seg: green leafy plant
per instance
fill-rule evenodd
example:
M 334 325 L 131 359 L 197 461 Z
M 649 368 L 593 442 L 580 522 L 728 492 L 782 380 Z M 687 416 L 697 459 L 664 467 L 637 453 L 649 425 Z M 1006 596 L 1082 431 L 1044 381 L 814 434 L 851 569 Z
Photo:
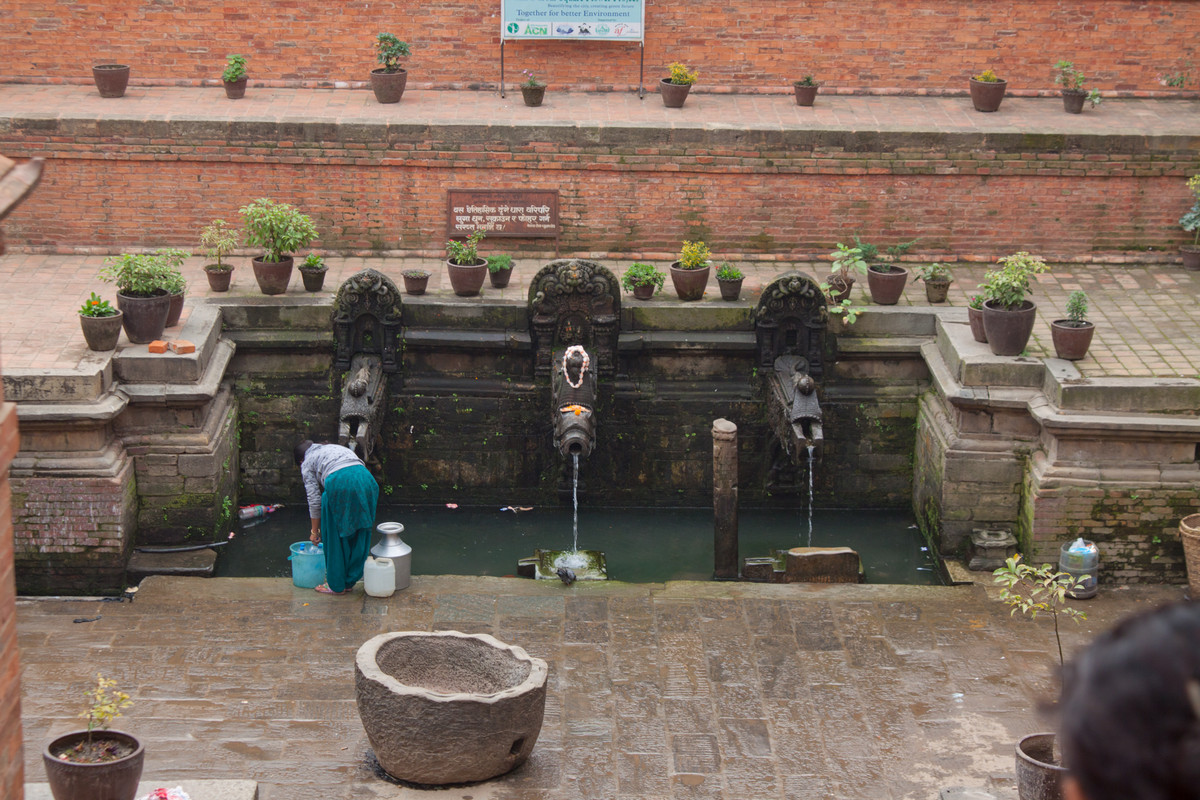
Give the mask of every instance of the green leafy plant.
M 312 272 L 326 269 L 324 259 L 316 253 L 309 253 L 302 264 L 300 265 L 300 269 Z
M 1010 606 L 1012 615 L 1019 611 L 1033 619 L 1043 612 L 1052 616 L 1061 667 L 1064 662 L 1058 617 L 1063 616 L 1078 621 L 1086 619 L 1086 614 L 1065 604 L 1067 593 L 1081 589 L 1089 576 L 1074 577 L 1068 573 L 1058 571 L 1049 563 L 1036 568 L 1022 562 L 1020 553 L 1007 559 L 1005 565 L 993 571 L 994 582 L 1002 586 L 1000 600 Z
M 479 244 L 485 237 L 485 232 L 481 230 L 476 230 L 463 241 L 449 240 L 446 244 L 448 260 L 457 265 L 474 265 L 480 260 L 477 252 Z
M 701 269 L 708 265 L 711 257 L 710 250 L 703 241 L 692 242 L 684 240 L 682 244 L 682 248 L 678 260 L 679 268 L 686 270 L 692 270 Z
M 819 86 L 819 83 L 815 80 L 813 75 L 804 75 L 801 80 L 794 81 L 794 85 L 806 87 Z
M 512 256 L 508 254 L 497 254 L 486 257 L 487 266 L 490 273 L 495 273 L 504 270 L 512 268 L 513 262 Z
M 717 280 L 739 280 L 744 278 L 744 274 L 736 267 L 724 261 L 717 270 L 716 274 Z
M 626 290 L 632 292 L 636 286 L 654 285 L 658 291 L 664 286 L 666 274 L 656 269 L 653 265 L 641 262 L 635 262 L 622 274 L 621 283 Z
M 524 81 L 519 85 L 526 88 L 537 88 L 544 87 L 546 84 L 538 79 L 534 72 L 527 70 L 523 70 L 523 74 L 527 76 L 525 81 Z
M 1190 62 L 1184 62 L 1183 66 L 1176 72 L 1160 74 L 1159 78 L 1160 84 L 1173 88 L 1184 88 L 1192 82 L 1192 66 Z
M 1073 290 L 1069 296 L 1066 305 L 1066 311 L 1068 320 L 1072 323 L 1078 324 L 1086 322 L 1086 317 L 1088 310 L 1088 299 L 1086 293 L 1081 290 Z
M 428 278 L 431 274 L 428 270 L 418 269 L 407 269 L 402 272 L 402 276 L 413 279 Z
M 227 56 L 227 63 L 222 75 L 223 81 L 232 83 L 240 80 L 246 77 L 246 68 L 247 58 L 239 54 L 231 54 Z
M 201 230 L 200 241 L 201 245 L 205 250 L 207 257 L 215 259 L 215 266 L 218 271 L 225 271 L 233 267 L 222 263 L 222 258 L 230 254 L 238 246 L 238 234 L 224 219 L 215 219 Z
M 382 65 L 384 73 L 394 73 L 400 71 L 399 60 L 412 54 L 410 48 L 406 42 L 400 40 L 394 35 L 390 33 L 378 33 L 375 45 L 378 63 Z
M 986 299 L 982 294 L 977 294 L 969 297 L 968 300 L 968 307 L 977 310 L 983 310 L 983 305 Z
M 1046 272 L 1048 268 L 1041 257 L 1031 255 L 1024 250 L 1000 259 L 1001 269 L 987 272 L 980 287 L 986 301 L 991 302 L 993 306 L 1007 310 L 1018 310 L 1024 304 L 1026 296 L 1030 291 L 1030 282 L 1033 275 Z
M 102 299 L 94 292 L 92 292 L 90 298 L 84 302 L 79 311 L 79 315 L 90 317 L 106 317 L 113 316 L 119 313 L 118 309 L 111 306 L 108 301 Z
M 673 62 L 668 66 L 669 72 L 668 81 L 673 84 L 680 85 L 692 85 L 697 81 L 698 75 L 698 71 L 690 70 L 687 66 L 680 62 Z
M 1192 208 L 1180 218 L 1179 223 L 1185 231 L 1194 233 L 1193 246 L 1200 246 L 1200 174 L 1192 176 L 1187 182 L 1188 189 L 1193 193 L 1194 201 Z
M 260 198 L 243 207 L 238 211 L 244 218 L 247 245 L 264 248 L 265 252 L 262 260 L 268 262 L 280 262 L 298 249 L 308 245 L 319 235 L 310 219 L 289 204 L 275 202 L 266 198 Z
M 183 281 L 179 268 L 188 254 L 184 251 L 176 249 L 161 249 L 152 254 L 123 254 L 108 258 L 98 276 L 103 280 L 115 284 L 118 294 L 136 297 L 148 297 L 163 293 L 171 293 L 178 288 Z
M 866 310 L 863 306 L 854 306 L 849 299 L 844 299 L 839 302 L 831 302 L 828 306 L 828 313 L 836 316 L 840 316 L 844 326 L 853 325 L 857 320 L 858 316 Z M 828 283 L 822 283 L 819 287 L 821 291 L 828 295 L 832 289 Z
M 1054 69 L 1057 73 L 1055 77 L 1055 83 L 1062 86 L 1064 91 L 1071 93 L 1085 91 L 1084 85 L 1086 78 L 1084 74 L 1075 68 L 1071 61 L 1061 60 L 1054 65 Z M 1094 88 L 1086 91 L 1087 95 L 1086 99 L 1094 107 L 1102 101 L 1099 90 Z
M 952 280 L 952 274 L 949 268 L 944 264 L 936 262 L 927 265 L 917 266 L 913 268 L 919 280 L 939 282 Z
M 829 284 L 838 286 L 843 290 L 850 285 L 854 271 L 864 276 L 869 268 L 861 247 L 851 247 L 838 242 L 836 251 L 831 254 L 832 262 Z
M 83 694 L 90 699 L 86 710 L 78 715 L 81 719 L 87 720 L 87 730 L 90 737 L 93 730 L 106 730 L 116 718 L 122 716 L 120 711 L 133 705 L 129 695 L 121 691 L 111 691 L 116 684 L 115 680 L 105 678 L 97 672 L 97 685 Z
M 1003 82 L 995 73 L 993 70 L 989 68 L 972 78 L 978 82 L 993 83 Z

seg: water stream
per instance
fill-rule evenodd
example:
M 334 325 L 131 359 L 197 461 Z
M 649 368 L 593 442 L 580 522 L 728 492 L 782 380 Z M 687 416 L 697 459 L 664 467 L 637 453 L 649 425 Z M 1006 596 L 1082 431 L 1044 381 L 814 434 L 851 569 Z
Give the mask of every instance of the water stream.
M 572 489 L 573 511 L 573 545 L 572 552 L 578 552 L 578 488 L 579 466 L 579 457 L 578 453 L 572 453 L 573 465 L 573 480 Z

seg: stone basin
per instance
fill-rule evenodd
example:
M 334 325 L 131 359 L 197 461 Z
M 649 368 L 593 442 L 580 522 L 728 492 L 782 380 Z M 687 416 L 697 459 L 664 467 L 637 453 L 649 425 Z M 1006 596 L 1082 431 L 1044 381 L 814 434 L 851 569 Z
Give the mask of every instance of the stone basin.
M 360 717 L 381 767 L 392 777 L 413 783 L 434 785 L 482 781 L 503 774 L 527 761 L 542 727 L 547 671 L 546 661 L 529 656 L 521 647 L 506 644 L 487 634 L 466 634 L 455 631 L 393 632 L 373 637 L 359 648 L 356 659 L 356 699 Z

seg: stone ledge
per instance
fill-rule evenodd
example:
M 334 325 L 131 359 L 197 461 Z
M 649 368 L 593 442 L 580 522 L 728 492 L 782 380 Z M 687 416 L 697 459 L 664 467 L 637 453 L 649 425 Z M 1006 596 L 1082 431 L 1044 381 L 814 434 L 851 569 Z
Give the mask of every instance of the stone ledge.
M 108 391 L 113 379 L 112 360 L 113 352 L 96 353 L 88 352 L 75 369 L 9 369 L 1 377 L 5 399 L 10 402 L 22 403 L 42 401 L 82 401 L 98 399 Z
M 128 396 L 130 404 L 159 403 L 191 403 L 202 402 L 212 399 L 217 393 L 237 347 L 232 341 L 223 339 L 218 341 L 205 371 L 198 382 L 176 384 L 170 383 L 129 383 L 122 386 L 122 391 Z
M 172 788 L 179 786 L 186 792 L 191 800 L 258 800 L 258 785 L 256 781 L 234 780 L 160 780 L 158 781 L 143 781 L 139 783 L 135 797 L 139 798 L 159 788 Z M 25 783 L 24 788 L 25 800 L 54 800 L 48 783 Z
M 197 346 L 195 352 L 187 354 L 166 353 L 162 354 L 150 354 L 147 345 L 136 345 L 125 348 L 118 352 L 114 360 L 116 377 L 127 384 L 138 383 L 190 383 L 200 380 L 207 370 L 221 331 L 221 312 L 219 308 L 209 305 L 201 305 L 192 311 L 187 322 L 176 338 L 191 341 Z

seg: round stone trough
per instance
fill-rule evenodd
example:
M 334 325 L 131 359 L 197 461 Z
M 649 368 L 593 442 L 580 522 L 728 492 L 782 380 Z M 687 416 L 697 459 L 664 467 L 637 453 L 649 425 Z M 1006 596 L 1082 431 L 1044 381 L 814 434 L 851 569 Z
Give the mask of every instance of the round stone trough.
M 466 634 L 454 631 L 382 633 L 360 646 L 356 659 L 356 697 L 358 710 L 371 745 L 382 768 L 392 777 L 413 783 L 433 785 L 482 781 L 501 775 L 527 761 L 542 727 L 547 675 L 546 661 L 531 657 L 520 647 L 506 644 L 487 634 Z

